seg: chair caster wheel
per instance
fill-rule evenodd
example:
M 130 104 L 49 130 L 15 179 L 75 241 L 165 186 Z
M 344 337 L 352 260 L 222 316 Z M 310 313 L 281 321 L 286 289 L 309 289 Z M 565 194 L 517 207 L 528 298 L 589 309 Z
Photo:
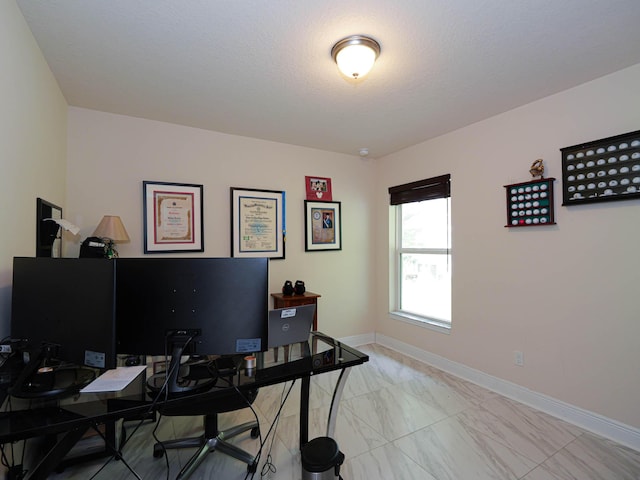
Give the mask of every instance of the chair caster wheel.
M 256 461 L 252 462 L 254 463 L 248 465 L 247 468 L 248 473 L 254 473 L 258 470 L 257 469 L 258 466 Z
M 153 457 L 155 458 L 159 458 L 163 456 L 164 452 L 164 451 L 163 447 L 159 444 L 155 444 L 153 448 Z
M 252 439 L 258 438 L 260 435 L 260 431 L 259 427 L 254 427 L 253 429 L 252 427 L 250 434 Z

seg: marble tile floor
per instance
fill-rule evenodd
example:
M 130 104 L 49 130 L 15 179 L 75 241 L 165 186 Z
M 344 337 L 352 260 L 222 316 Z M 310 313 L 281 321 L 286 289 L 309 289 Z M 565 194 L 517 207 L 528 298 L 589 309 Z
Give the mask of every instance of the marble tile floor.
M 640 453 L 580 429 L 572 425 L 378 345 L 358 347 L 370 355 L 370 363 L 352 369 L 345 388 L 338 418 L 335 437 L 346 458 L 340 474 L 345 480 L 484 480 L 640 480 Z M 178 438 L 200 434 L 200 419 L 184 417 L 165 417 L 157 424 L 143 424 L 124 449 L 124 457 L 140 478 L 149 479 L 175 478 L 182 464 L 188 460 L 193 450 L 169 450 L 167 458 L 154 459 L 152 455 L 153 430 L 160 439 Z M 301 480 L 300 455 L 298 451 L 298 404 L 300 393 L 298 382 L 285 404 L 274 436 L 266 442 L 255 479 Z M 314 376 L 311 387 L 310 438 L 324 435 L 333 387 L 337 373 Z M 240 480 L 246 477 L 246 468 L 239 462 L 224 455 L 214 453 L 209 455 L 193 476 L 193 480 L 209 479 Z M 265 434 L 280 404 L 284 389 L 282 385 L 261 389 L 254 407 Z M 49 478 L 58 479 L 89 479 L 104 465 L 102 460 L 71 467 Z M 113 461 L 95 475 L 96 479 L 116 480 L 137 478 L 120 461 Z M 220 415 L 221 428 L 251 420 L 255 416 L 248 408 L 242 411 Z M 256 453 L 260 444 L 246 434 L 234 439 L 234 444 Z M 275 472 L 266 469 L 265 476 L 260 476 L 269 448 Z M 128 422 L 127 429 L 132 430 L 136 426 Z

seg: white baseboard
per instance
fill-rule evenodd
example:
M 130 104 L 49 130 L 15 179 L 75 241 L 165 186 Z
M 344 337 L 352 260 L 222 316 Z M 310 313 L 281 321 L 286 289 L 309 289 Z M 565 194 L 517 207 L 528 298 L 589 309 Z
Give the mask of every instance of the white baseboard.
M 345 344 L 356 346 L 371 343 L 377 343 L 476 384 L 575 425 L 589 431 L 612 440 L 640 452 L 640 429 L 619 422 L 534 391 L 513 383 L 485 373 L 381 334 L 366 334 L 343 339 Z
M 376 337 L 375 333 L 370 333 L 359 335 L 340 338 L 338 340 L 343 343 L 350 346 L 356 347 L 369 344 L 376 343 Z

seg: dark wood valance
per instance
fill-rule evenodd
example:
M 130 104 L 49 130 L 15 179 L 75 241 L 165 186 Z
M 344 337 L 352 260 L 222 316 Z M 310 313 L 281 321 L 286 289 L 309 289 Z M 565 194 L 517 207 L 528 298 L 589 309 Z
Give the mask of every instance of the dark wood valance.
M 450 174 L 447 174 L 397 186 L 389 187 L 390 199 L 390 205 L 396 205 L 440 198 L 446 198 L 450 196 Z

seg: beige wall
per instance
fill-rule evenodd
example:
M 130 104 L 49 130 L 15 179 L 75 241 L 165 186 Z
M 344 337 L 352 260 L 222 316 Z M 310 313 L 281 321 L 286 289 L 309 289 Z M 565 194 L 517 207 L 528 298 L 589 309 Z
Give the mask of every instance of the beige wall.
M 640 366 L 638 292 L 640 281 L 640 200 L 565 207 L 561 206 L 561 163 L 560 148 L 640 129 L 640 64 L 630 68 L 467 127 L 377 161 L 376 211 L 387 218 L 389 213 L 387 187 L 446 173 L 452 173 L 453 287 L 453 327 L 449 336 L 388 318 L 388 222 L 379 223 L 376 237 L 381 240 L 377 247 L 377 331 L 430 352 L 635 427 L 640 427 Z M 529 167 L 536 158 L 544 158 L 547 176 L 556 178 L 556 226 L 506 229 L 505 185 L 530 180 Z M 524 367 L 514 366 L 513 351 L 524 351 Z
M 0 245 L 0 330 L 8 334 L 11 258 L 35 253 L 35 199 L 39 196 L 65 207 L 65 216 L 83 229 L 78 239 L 65 238 L 66 256 L 77 256 L 80 239 L 90 235 L 104 213 L 121 214 L 133 242 L 120 247 L 122 256 L 142 256 L 142 180 L 200 183 L 205 186 L 205 256 L 229 255 L 229 186 L 287 190 L 287 260 L 271 262 L 271 290 L 277 291 L 285 280 L 305 279 L 310 290 L 320 293 L 320 329 L 339 337 L 378 331 L 409 344 L 627 424 L 640 427 L 640 386 L 636 378 L 640 367 L 637 287 L 640 274 L 637 245 L 640 232 L 640 204 L 638 200 L 566 208 L 556 201 L 557 226 L 505 230 L 505 184 L 528 180 L 528 167 L 536 158 L 545 158 L 548 176 L 555 176 L 558 198 L 561 190 L 559 148 L 640 128 L 640 65 L 506 113 L 376 161 L 364 161 L 355 157 L 74 108 L 68 110 L 63 98 L 14 1 L 0 2 L 0 95 L 3 107 L 0 113 L 0 187 L 2 234 Z M 388 186 L 448 172 L 452 174 L 454 249 L 454 326 L 449 336 L 388 319 Z M 332 177 L 335 199 L 343 202 L 343 251 L 305 254 L 303 228 L 304 175 Z M 525 367 L 513 366 L 513 350 L 524 351 Z
M 0 63 L 2 71 L 0 75 L 0 187 L 0 224 L 2 228 L 0 243 L 0 339 L 9 333 L 10 289 L 12 278 L 12 260 L 14 256 L 35 256 L 36 238 L 36 198 L 40 197 L 65 208 L 66 129 L 66 103 L 21 13 L 13 0 L 4 1 L 0 3 Z
M 373 309 L 371 304 L 373 249 L 371 240 L 374 168 L 371 163 L 356 157 L 169 124 L 75 108 L 69 108 L 68 200 L 70 220 L 82 228 L 80 239 L 90 236 L 104 213 L 120 215 L 133 241 L 118 248 L 121 256 L 134 257 L 143 256 L 142 180 L 191 183 L 204 185 L 204 256 L 230 256 L 230 187 L 254 188 L 286 191 L 287 227 L 286 259 L 270 261 L 271 292 L 280 291 L 285 280 L 304 280 L 308 290 L 322 294 L 319 305 L 319 329 L 329 334 L 342 337 L 370 331 Z M 338 251 L 304 253 L 304 218 L 305 174 L 332 178 L 334 200 L 342 202 L 343 249 Z M 77 255 L 80 246 L 76 244 L 67 247 L 71 256 Z

